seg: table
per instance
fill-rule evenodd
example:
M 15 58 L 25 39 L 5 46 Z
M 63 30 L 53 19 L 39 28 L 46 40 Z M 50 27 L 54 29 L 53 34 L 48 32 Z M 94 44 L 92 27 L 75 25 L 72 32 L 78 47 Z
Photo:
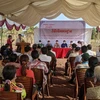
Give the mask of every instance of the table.
M 71 48 L 55 48 L 51 49 L 56 53 L 56 58 L 62 58 L 66 57 L 66 53 L 67 54 L 70 49 L 71 51 Z

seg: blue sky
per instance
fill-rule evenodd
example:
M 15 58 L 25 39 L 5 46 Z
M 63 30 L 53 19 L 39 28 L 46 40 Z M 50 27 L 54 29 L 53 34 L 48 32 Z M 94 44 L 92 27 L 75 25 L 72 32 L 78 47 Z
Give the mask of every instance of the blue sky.
M 76 19 L 70 19 L 65 16 L 62 14 L 59 15 L 59 16 L 53 19 L 48 19 L 44 18 L 41 20 L 75 20 L 73 21 L 78 20 L 84 20 L 82 18 Z M 90 26 L 87 24 L 86 23 L 86 28 L 92 28 L 92 26 Z M 38 24 L 35 26 L 39 26 L 39 22 Z

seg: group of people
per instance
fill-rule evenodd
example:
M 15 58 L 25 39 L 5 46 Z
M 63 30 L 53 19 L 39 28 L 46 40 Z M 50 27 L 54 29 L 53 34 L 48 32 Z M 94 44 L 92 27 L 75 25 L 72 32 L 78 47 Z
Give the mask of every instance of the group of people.
M 66 56 L 67 60 L 67 62 L 65 64 L 65 74 L 63 75 L 67 75 L 69 74 L 68 71 L 69 68 L 67 67 L 70 67 L 68 64 L 70 60 L 71 57 L 74 57 L 75 59 L 73 63 L 74 63 L 73 65 L 74 69 L 72 70 L 70 78 L 69 83 L 74 84 L 75 80 L 76 72 L 76 70 L 81 68 L 85 68 L 87 69 L 85 75 L 85 77 L 91 77 L 89 78 L 94 77 L 96 77 L 93 79 L 96 79 L 96 83 L 98 81 L 100 81 L 100 55 L 99 57 L 100 53 L 100 45 L 98 50 L 96 54 L 93 50 L 92 52 L 92 47 L 89 43 L 86 47 L 85 45 L 81 47 L 81 48 L 77 46 L 77 45 L 73 43 L 72 45 L 72 49 L 68 52 Z M 98 95 L 96 95 L 97 91 L 98 93 L 100 88 L 99 85 L 97 90 L 96 91 L 95 87 L 92 87 L 87 93 L 87 98 L 92 98 L 92 97 L 96 99 L 98 99 Z M 82 86 L 79 93 L 79 100 L 83 100 L 83 97 L 82 99 L 84 92 L 84 87 L 82 84 Z M 95 93 L 95 94 L 92 93 L 96 92 Z
M 69 46 L 66 42 L 66 40 L 63 40 L 63 43 L 60 45 L 58 40 L 56 40 L 54 46 L 51 44 L 50 40 L 48 40 L 46 46 L 51 46 L 55 48 L 68 48 L 66 47 L 71 48 L 72 48 L 73 41 L 70 41 L 70 42 Z M 82 46 L 82 42 L 80 41 L 78 41 L 77 44 L 78 47 L 81 47 Z M 43 47 L 44 45 L 40 39 L 39 41 L 39 45 Z
M 24 54 L 21 54 L 21 52 L 13 51 L 12 44 L 13 40 L 11 35 L 8 36 L 7 44 L 1 47 L 0 54 L 0 76 L 4 81 L 3 85 L 2 86 L 3 90 L 7 91 L 11 91 L 15 92 L 18 90 L 22 91 L 22 98 L 24 99 L 26 96 L 26 92 L 24 86 L 20 83 L 16 83 L 16 81 L 15 81 L 17 76 L 25 76 L 33 78 L 33 85 L 37 85 L 35 84 L 35 80 L 34 71 L 31 69 L 36 68 L 41 69 L 44 71 L 43 80 L 43 84 L 46 85 L 47 83 L 47 73 L 49 73 L 52 69 L 55 75 L 56 66 L 54 69 L 50 68 L 50 69 L 48 68 L 46 62 L 47 62 L 50 64 L 52 61 L 56 63 L 56 55 L 54 51 L 52 51 L 52 45 L 49 40 L 46 45 L 46 46 L 43 45 L 40 39 L 39 42 L 40 43 L 34 44 L 31 48 L 30 45 L 25 46 L 25 50 Z M 92 47 L 89 43 L 87 46 L 83 45 L 83 47 L 81 43 L 79 40 L 77 45 L 71 41 L 69 47 L 72 49 L 66 54 L 67 61 L 65 65 L 65 74 L 63 75 L 68 75 L 69 73 L 68 74 L 69 65 L 68 67 L 69 60 L 71 57 L 75 57 L 74 64 L 75 68 L 73 72 L 71 74 L 71 78 L 69 82 L 71 83 L 75 83 L 74 82 L 76 71 L 76 69 L 83 68 L 87 68 L 87 70 L 85 76 L 86 77 L 95 77 L 98 82 L 100 79 L 100 73 L 99 75 L 100 69 L 100 65 L 99 67 L 100 61 L 100 45 L 96 55 L 93 50 L 92 52 Z M 65 39 L 61 45 L 62 48 L 68 47 L 68 46 Z M 17 43 L 19 43 L 24 40 L 22 39 L 20 33 L 16 42 Z M 34 87 L 33 88 L 34 92 L 32 93 L 35 94 L 37 94 L 38 90 L 38 86 Z M 58 40 L 56 40 L 56 42 L 54 45 L 55 48 L 59 48 L 60 46 L 58 42 Z M 32 100 L 34 100 L 35 96 L 36 95 L 32 95 Z M 82 97 L 83 90 L 79 95 L 81 97 Z M 21 49 L 19 46 L 17 49 Z M 91 93 L 92 94 L 90 90 L 89 92 Z M 81 100 L 83 99 L 79 99 Z M 80 64 L 77 64 L 78 63 Z
M 19 83 L 15 83 L 17 82 L 15 81 L 17 77 L 18 76 L 22 76 L 31 77 L 33 80 L 33 86 L 35 85 L 35 87 L 33 87 L 33 93 L 32 100 L 34 100 L 35 97 L 38 91 L 38 86 L 35 82 L 35 80 L 34 71 L 31 69 L 35 68 L 42 69 L 44 74 L 43 75 L 43 84 L 46 85 L 47 83 L 47 74 L 50 73 L 51 69 L 54 73 L 55 69 L 53 70 L 52 68 L 48 68 L 47 64 L 46 63 L 47 61 L 49 65 L 50 65 L 52 61 L 56 63 L 56 57 L 54 52 L 52 52 L 52 48 L 51 46 L 43 47 L 41 46 L 43 45 L 38 45 L 34 44 L 31 48 L 30 45 L 28 45 L 24 48 L 25 50 L 24 54 L 19 53 L 21 52 L 13 51 L 11 44 L 10 46 L 10 44 L 5 44 L 7 45 L 2 46 L 0 52 L 0 77 L 2 77 L 3 81 L 4 81 L 2 87 L 4 89 L 0 89 L 1 90 L 15 92 L 20 90 L 21 92 L 22 90 L 22 98 L 24 99 L 26 97 L 26 93 L 25 89 L 23 85 Z M 8 43 L 9 43 L 10 40 L 7 40 Z M 10 41 L 12 42 L 15 40 Z M 10 35 L 9 37 L 11 38 Z M 19 43 L 19 40 L 18 41 Z

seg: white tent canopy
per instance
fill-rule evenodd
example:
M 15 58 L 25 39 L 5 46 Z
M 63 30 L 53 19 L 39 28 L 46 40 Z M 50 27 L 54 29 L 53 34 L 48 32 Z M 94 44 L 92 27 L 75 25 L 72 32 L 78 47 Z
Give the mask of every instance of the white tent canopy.
M 83 18 L 86 22 L 87 23 L 92 26 L 99 26 L 100 24 L 100 0 L 0 0 L 0 13 L 2 14 L 9 19 L 18 23 L 23 24 L 29 26 L 35 25 L 37 23 L 44 17 L 50 19 L 54 18 L 58 16 L 62 13 L 69 18 L 75 19 L 78 18 Z

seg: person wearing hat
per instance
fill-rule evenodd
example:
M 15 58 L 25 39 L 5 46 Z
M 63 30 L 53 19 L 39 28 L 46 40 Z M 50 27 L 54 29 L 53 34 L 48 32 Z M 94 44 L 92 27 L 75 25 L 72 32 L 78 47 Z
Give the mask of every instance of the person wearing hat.
M 85 53 L 81 55 L 82 57 L 82 64 L 78 64 L 75 69 L 84 68 L 89 68 L 88 61 L 88 60 L 90 57 L 88 53 Z
M 62 48 L 64 48 L 68 47 L 66 41 L 64 39 L 63 42 L 61 45 Z
M 54 43 L 54 48 L 60 48 L 60 46 L 58 42 L 58 41 L 57 39 L 55 45 Z
M 71 83 L 75 83 L 73 81 L 75 78 L 76 69 L 85 68 L 89 69 L 87 68 L 89 68 L 88 61 L 89 57 L 90 57 L 88 53 L 85 53 L 81 55 L 82 57 L 82 63 L 77 65 L 75 68 L 74 73 L 73 72 L 72 77 L 69 81 Z

